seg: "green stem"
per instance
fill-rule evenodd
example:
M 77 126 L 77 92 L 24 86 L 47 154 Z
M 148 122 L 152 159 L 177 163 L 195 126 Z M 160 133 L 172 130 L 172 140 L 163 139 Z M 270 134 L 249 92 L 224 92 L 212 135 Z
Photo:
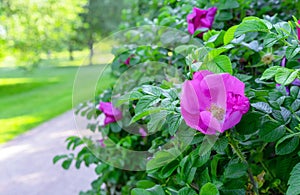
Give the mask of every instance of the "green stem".
M 261 161 L 260 163 L 266 172 L 267 173 L 269 174 L 272 180 L 274 180 L 276 178 L 274 174 L 269 170 L 265 163 Z M 285 194 L 285 191 L 280 184 L 279 186 L 278 184 L 277 189 L 283 194 Z
M 264 143 L 262 147 L 259 151 L 261 153 L 268 144 L 269 143 Z
M 273 122 L 277 123 L 279 122 L 274 119 L 269 115 L 268 114 L 268 118 Z M 291 129 L 286 126 L 285 125 L 286 130 L 291 133 L 294 134 L 292 133 L 296 133 L 295 132 L 291 130 Z
M 289 43 L 284 39 L 285 40 L 282 40 L 283 43 L 288 46 L 293 46 Z
M 187 186 L 195 190 L 197 191 L 195 192 L 199 192 L 199 187 L 192 183 L 191 184 L 187 184 Z
M 258 195 L 259 195 L 258 186 L 258 185 L 253 176 L 252 170 L 251 169 L 247 161 L 237 144 L 235 140 L 233 140 L 233 139 L 230 135 L 229 131 L 226 131 L 226 136 L 228 139 L 228 141 L 234 152 L 235 152 L 242 162 L 246 164 L 248 168 L 248 174 L 251 182 L 254 188 L 254 192 Z

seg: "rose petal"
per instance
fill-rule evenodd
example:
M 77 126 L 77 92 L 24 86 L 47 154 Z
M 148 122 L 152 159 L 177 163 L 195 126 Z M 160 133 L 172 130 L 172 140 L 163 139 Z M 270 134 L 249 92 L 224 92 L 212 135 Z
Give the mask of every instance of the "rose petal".
M 235 77 L 234 77 L 227 73 L 223 74 L 222 75 L 225 88 L 226 86 L 226 91 L 230 92 L 234 92 L 234 94 L 238 94 L 242 96 L 246 95 L 245 94 L 244 92 L 245 86 L 245 84 L 241 81 Z
M 219 107 L 223 108 L 226 113 L 226 107 L 227 95 L 225 83 L 224 83 L 222 74 L 211 74 L 213 75 L 209 75 L 204 78 L 202 83 L 201 84 L 201 88 L 204 88 L 208 90 L 210 95 L 211 101 L 211 103 L 213 103 L 217 105 Z
M 240 122 L 241 119 L 243 114 L 241 112 L 237 111 L 235 112 L 234 112 L 230 115 L 227 116 L 224 122 L 222 127 L 221 132 L 225 132 L 224 131 L 233 127 Z
M 201 119 L 205 126 L 206 125 L 208 127 L 205 133 L 206 134 L 214 134 L 218 131 L 219 133 L 221 130 L 220 122 L 213 116 L 211 112 L 205 111 L 201 111 L 203 112 L 200 112 Z
M 180 101 L 181 107 L 181 112 L 187 124 L 193 128 L 200 128 L 198 127 L 199 117 L 200 119 L 199 113 L 200 109 L 199 108 L 198 98 L 195 90 L 191 81 L 186 81 L 183 85 L 181 99 L 181 103 Z
M 116 118 L 112 116 L 106 116 L 105 120 L 104 121 L 104 126 L 106 126 L 108 124 L 116 122 Z
M 188 29 L 189 33 L 193 35 L 194 34 L 196 30 L 203 28 L 207 28 L 211 29 L 217 9 L 216 7 L 213 7 L 206 10 L 203 10 L 196 7 L 194 7 L 192 13 L 188 14 L 187 17 Z M 203 33 L 199 33 L 198 37 L 202 37 Z
M 100 102 L 99 106 L 99 110 L 106 114 L 107 115 L 113 115 L 113 107 L 111 102 Z

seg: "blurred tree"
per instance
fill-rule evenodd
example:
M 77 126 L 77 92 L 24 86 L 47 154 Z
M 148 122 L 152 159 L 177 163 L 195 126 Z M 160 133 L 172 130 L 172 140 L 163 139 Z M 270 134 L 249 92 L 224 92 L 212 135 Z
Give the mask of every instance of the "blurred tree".
M 80 41 L 87 44 L 90 51 L 89 60 L 91 66 L 92 64 L 92 59 L 94 55 L 94 45 L 101 37 L 109 35 L 112 32 L 118 29 L 118 27 L 121 21 L 121 16 L 122 10 L 126 4 L 124 2 L 125 0 L 112 1 L 110 0 L 88 0 L 87 4 L 84 7 L 84 12 L 80 16 L 82 20 L 83 24 L 78 30 L 78 36 Z
M 87 0 L 44 0 L 40 1 L 36 0 L 1 0 L 1 11 L 0 24 L 3 25 L 6 32 L 6 41 L 8 46 L 14 53 L 18 60 L 18 64 L 29 64 L 35 66 L 40 60 L 41 53 L 45 52 L 49 54 L 53 51 L 58 51 L 69 46 L 72 39 L 76 33 L 74 30 L 81 22 L 79 18 L 79 13 L 83 11 L 82 8 L 86 1 Z

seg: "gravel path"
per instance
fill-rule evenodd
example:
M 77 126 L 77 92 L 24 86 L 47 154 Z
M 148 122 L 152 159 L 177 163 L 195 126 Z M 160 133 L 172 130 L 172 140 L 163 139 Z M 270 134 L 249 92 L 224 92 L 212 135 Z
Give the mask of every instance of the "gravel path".
M 53 166 L 52 159 L 55 155 L 69 153 L 65 148 L 66 148 L 65 140 L 68 136 L 77 134 L 73 117 L 73 113 L 70 111 L 39 126 L 9 142 L 2 145 L 0 145 L 0 195 L 77 195 L 81 190 L 85 191 L 90 189 L 90 182 L 96 178 L 93 167 L 88 169 L 83 166 L 78 171 L 72 164 L 69 171 L 62 169 L 59 163 Z

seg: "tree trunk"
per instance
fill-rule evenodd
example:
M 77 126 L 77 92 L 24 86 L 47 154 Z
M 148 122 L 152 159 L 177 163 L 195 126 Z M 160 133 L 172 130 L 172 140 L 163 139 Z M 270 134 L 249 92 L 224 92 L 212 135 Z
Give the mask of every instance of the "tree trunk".
M 69 60 L 72 61 L 74 60 L 73 54 L 73 50 L 72 46 L 69 46 Z
M 94 52 L 94 47 L 93 49 L 94 42 L 95 41 L 91 40 L 89 42 L 89 48 L 90 52 L 89 59 L 89 65 L 93 65 L 92 58 L 93 60 Z
M 47 58 L 50 59 L 51 59 L 51 51 L 49 49 L 47 52 Z

